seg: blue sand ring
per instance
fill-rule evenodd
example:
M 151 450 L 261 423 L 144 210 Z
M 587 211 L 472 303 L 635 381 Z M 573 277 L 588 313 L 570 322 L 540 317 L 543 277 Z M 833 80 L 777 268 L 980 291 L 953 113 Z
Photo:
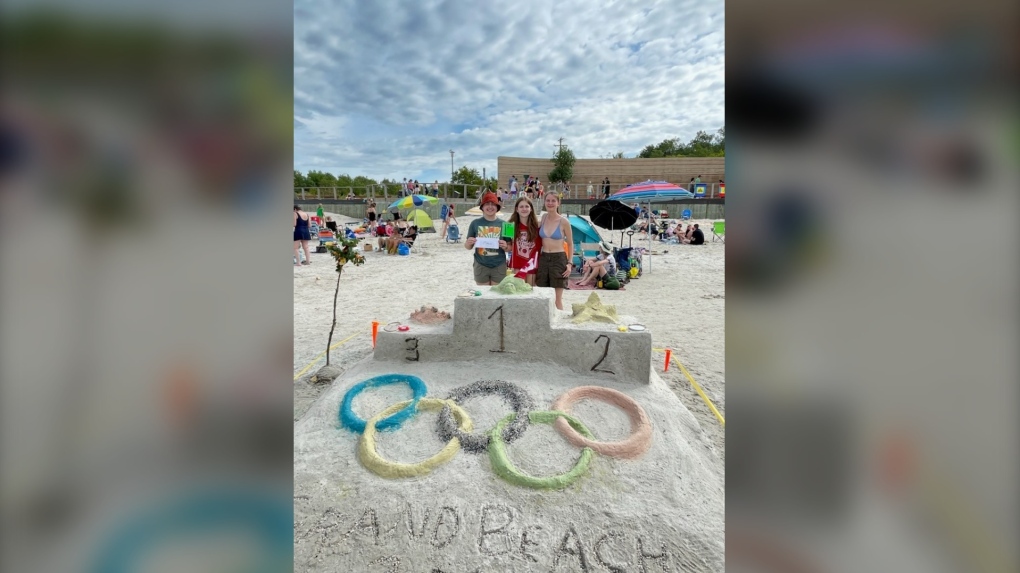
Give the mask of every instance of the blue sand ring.
M 397 412 L 379 421 L 376 425 L 376 430 L 393 430 L 398 428 L 407 420 L 415 414 L 418 401 L 426 395 L 427 391 L 424 381 L 415 376 L 404 374 L 387 374 L 373 377 L 355 385 L 348 390 L 343 399 L 339 414 L 340 421 L 343 427 L 359 434 L 364 432 L 366 425 L 366 421 L 357 416 L 353 411 L 352 407 L 354 399 L 359 393 L 368 388 L 376 387 L 400 383 L 406 383 L 412 391 L 413 395 L 408 405 Z

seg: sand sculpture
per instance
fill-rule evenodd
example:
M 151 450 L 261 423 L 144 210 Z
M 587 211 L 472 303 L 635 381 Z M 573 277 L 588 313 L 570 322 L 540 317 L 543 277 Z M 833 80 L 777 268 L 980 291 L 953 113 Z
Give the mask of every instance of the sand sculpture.
M 572 304 L 572 313 L 573 317 L 572 322 L 577 323 L 592 321 L 602 322 L 616 324 L 619 320 L 615 306 L 611 305 L 604 305 L 598 295 L 593 292 L 584 304 Z
M 493 291 L 506 295 L 512 295 L 532 292 L 532 288 L 525 280 L 511 276 L 507 276 L 497 285 L 492 288 Z
M 651 358 L 651 338 L 648 332 L 625 332 L 597 321 L 616 322 L 616 311 L 593 296 L 573 314 L 595 322 L 582 328 L 555 314 L 548 288 L 510 296 L 482 286 L 483 295 L 457 299 L 452 319 L 435 325 L 413 325 L 405 332 L 380 332 L 374 356 L 349 368 L 295 426 L 294 562 L 296 571 L 413 571 L 448 573 L 486 571 L 722 571 L 724 567 L 722 484 L 689 436 L 698 423 L 653 371 L 625 365 L 635 351 L 646 364 Z
M 430 307 L 423 306 L 410 314 L 410 320 L 415 323 L 429 325 L 438 324 L 450 319 L 451 317 L 450 313 L 445 311 L 441 311 L 434 306 Z

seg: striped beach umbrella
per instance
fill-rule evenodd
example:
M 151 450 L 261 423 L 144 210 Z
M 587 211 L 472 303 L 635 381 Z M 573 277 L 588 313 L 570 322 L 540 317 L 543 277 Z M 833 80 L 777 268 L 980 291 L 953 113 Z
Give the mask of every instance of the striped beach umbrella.
M 415 194 L 413 195 L 405 196 L 392 203 L 388 208 L 388 210 L 401 209 L 419 207 L 427 203 L 434 203 L 438 202 L 438 199 L 434 197 L 423 195 Z

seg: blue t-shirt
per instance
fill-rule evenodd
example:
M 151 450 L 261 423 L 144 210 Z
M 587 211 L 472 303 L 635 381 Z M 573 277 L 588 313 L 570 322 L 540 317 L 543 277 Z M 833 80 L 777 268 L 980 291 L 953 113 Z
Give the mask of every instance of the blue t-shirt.
M 489 237 L 499 239 L 501 235 L 502 227 L 502 221 L 498 219 L 492 221 L 488 221 L 483 218 L 474 219 L 470 224 L 466 237 L 469 238 Z M 506 252 L 502 249 L 494 249 L 474 248 L 474 261 L 486 267 L 494 268 L 506 263 Z

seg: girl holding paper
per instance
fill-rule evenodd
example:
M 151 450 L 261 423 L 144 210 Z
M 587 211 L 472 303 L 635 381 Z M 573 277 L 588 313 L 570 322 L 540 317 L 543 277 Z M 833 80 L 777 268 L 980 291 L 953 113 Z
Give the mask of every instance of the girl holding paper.
M 515 277 L 523 279 L 531 286 L 535 286 L 535 274 L 537 270 L 538 257 L 541 247 L 538 223 L 531 201 L 526 197 L 521 197 L 516 201 L 510 221 L 514 227 L 514 233 L 511 248 L 510 268 L 515 271 Z

